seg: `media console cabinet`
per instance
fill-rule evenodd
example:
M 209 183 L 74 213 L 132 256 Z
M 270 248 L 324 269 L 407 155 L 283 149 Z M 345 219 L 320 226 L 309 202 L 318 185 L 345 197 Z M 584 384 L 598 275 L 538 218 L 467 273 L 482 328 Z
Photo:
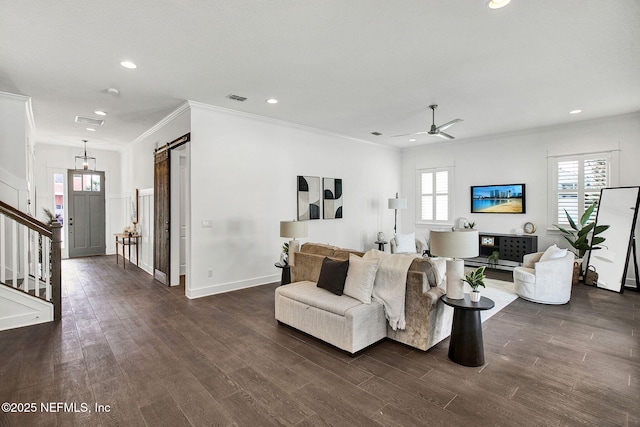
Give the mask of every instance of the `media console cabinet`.
M 532 235 L 501 234 L 480 232 L 479 235 L 479 256 L 475 258 L 465 258 L 465 265 L 470 266 L 490 266 L 489 258 L 494 251 L 498 251 L 499 255 L 495 268 L 505 270 L 512 270 L 522 263 L 524 255 L 530 253 L 537 252 L 537 236 Z

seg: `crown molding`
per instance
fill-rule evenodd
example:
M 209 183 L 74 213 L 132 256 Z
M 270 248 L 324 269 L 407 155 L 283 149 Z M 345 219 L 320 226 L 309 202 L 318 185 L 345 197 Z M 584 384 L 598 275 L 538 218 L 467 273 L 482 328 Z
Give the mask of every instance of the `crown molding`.
M 373 146 L 393 151 L 400 152 L 399 148 L 386 145 L 337 133 L 322 129 L 296 123 L 255 114 L 207 104 L 195 101 L 186 101 L 193 108 L 198 108 L 204 110 L 208 110 L 247 118 L 267 123 L 296 129 L 322 135 L 335 137 Z
M 6 98 L 8 99 L 17 100 L 25 102 L 29 101 L 31 99 L 29 96 L 21 95 L 5 92 L 0 91 L 0 97 Z
M 185 101 L 172 112 L 166 116 L 153 126 L 132 141 L 132 146 L 142 141 L 162 128 L 174 120 L 179 117 L 184 113 L 190 110 L 190 101 Z

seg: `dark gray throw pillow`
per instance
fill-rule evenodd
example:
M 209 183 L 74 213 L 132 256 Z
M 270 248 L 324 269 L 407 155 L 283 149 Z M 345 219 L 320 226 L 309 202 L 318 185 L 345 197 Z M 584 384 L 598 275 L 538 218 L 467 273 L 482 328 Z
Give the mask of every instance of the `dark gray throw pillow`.
M 342 295 L 344 288 L 348 270 L 349 260 L 341 261 L 332 260 L 325 256 L 321 269 L 317 285 L 318 287 L 323 288 L 337 295 Z

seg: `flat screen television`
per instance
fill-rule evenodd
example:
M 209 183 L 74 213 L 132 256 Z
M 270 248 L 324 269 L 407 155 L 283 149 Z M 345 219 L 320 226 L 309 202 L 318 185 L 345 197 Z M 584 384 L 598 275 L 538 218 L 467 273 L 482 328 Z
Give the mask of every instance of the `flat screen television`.
M 505 185 L 497 185 L 471 186 L 471 213 L 497 213 L 522 214 L 526 212 L 526 196 L 525 184 L 507 184 Z

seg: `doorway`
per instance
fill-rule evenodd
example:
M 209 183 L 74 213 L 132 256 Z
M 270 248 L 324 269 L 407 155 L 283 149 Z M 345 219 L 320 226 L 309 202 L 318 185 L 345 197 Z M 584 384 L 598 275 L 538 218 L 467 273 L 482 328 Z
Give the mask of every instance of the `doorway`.
M 104 172 L 80 170 L 68 170 L 68 249 L 70 258 L 97 255 L 102 255 L 106 254 L 105 233 L 105 205 Z
M 190 133 L 179 138 L 157 149 L 155 153 L 154 180 L 154 277 L 163 284 L 170 286 L 181 284 L 180 275 L 182 267 L 186 271 L 186 260 L 188 256 L 186 252 L 187 226 L 188 209 L 189 205 L 188 196 L 188 156 L 185 144 L 190 141 Z M 185 243 L 184 259 L 181 255 L 181 242 Z
M 187 230 L 187 213 L 189 209 L 187 185 L 188 183 L 188 143 L 170 151 L 171 153 L 170 179 L 171 197 L 171 247 L 170 286 L 185 285 L 186 270 Z

